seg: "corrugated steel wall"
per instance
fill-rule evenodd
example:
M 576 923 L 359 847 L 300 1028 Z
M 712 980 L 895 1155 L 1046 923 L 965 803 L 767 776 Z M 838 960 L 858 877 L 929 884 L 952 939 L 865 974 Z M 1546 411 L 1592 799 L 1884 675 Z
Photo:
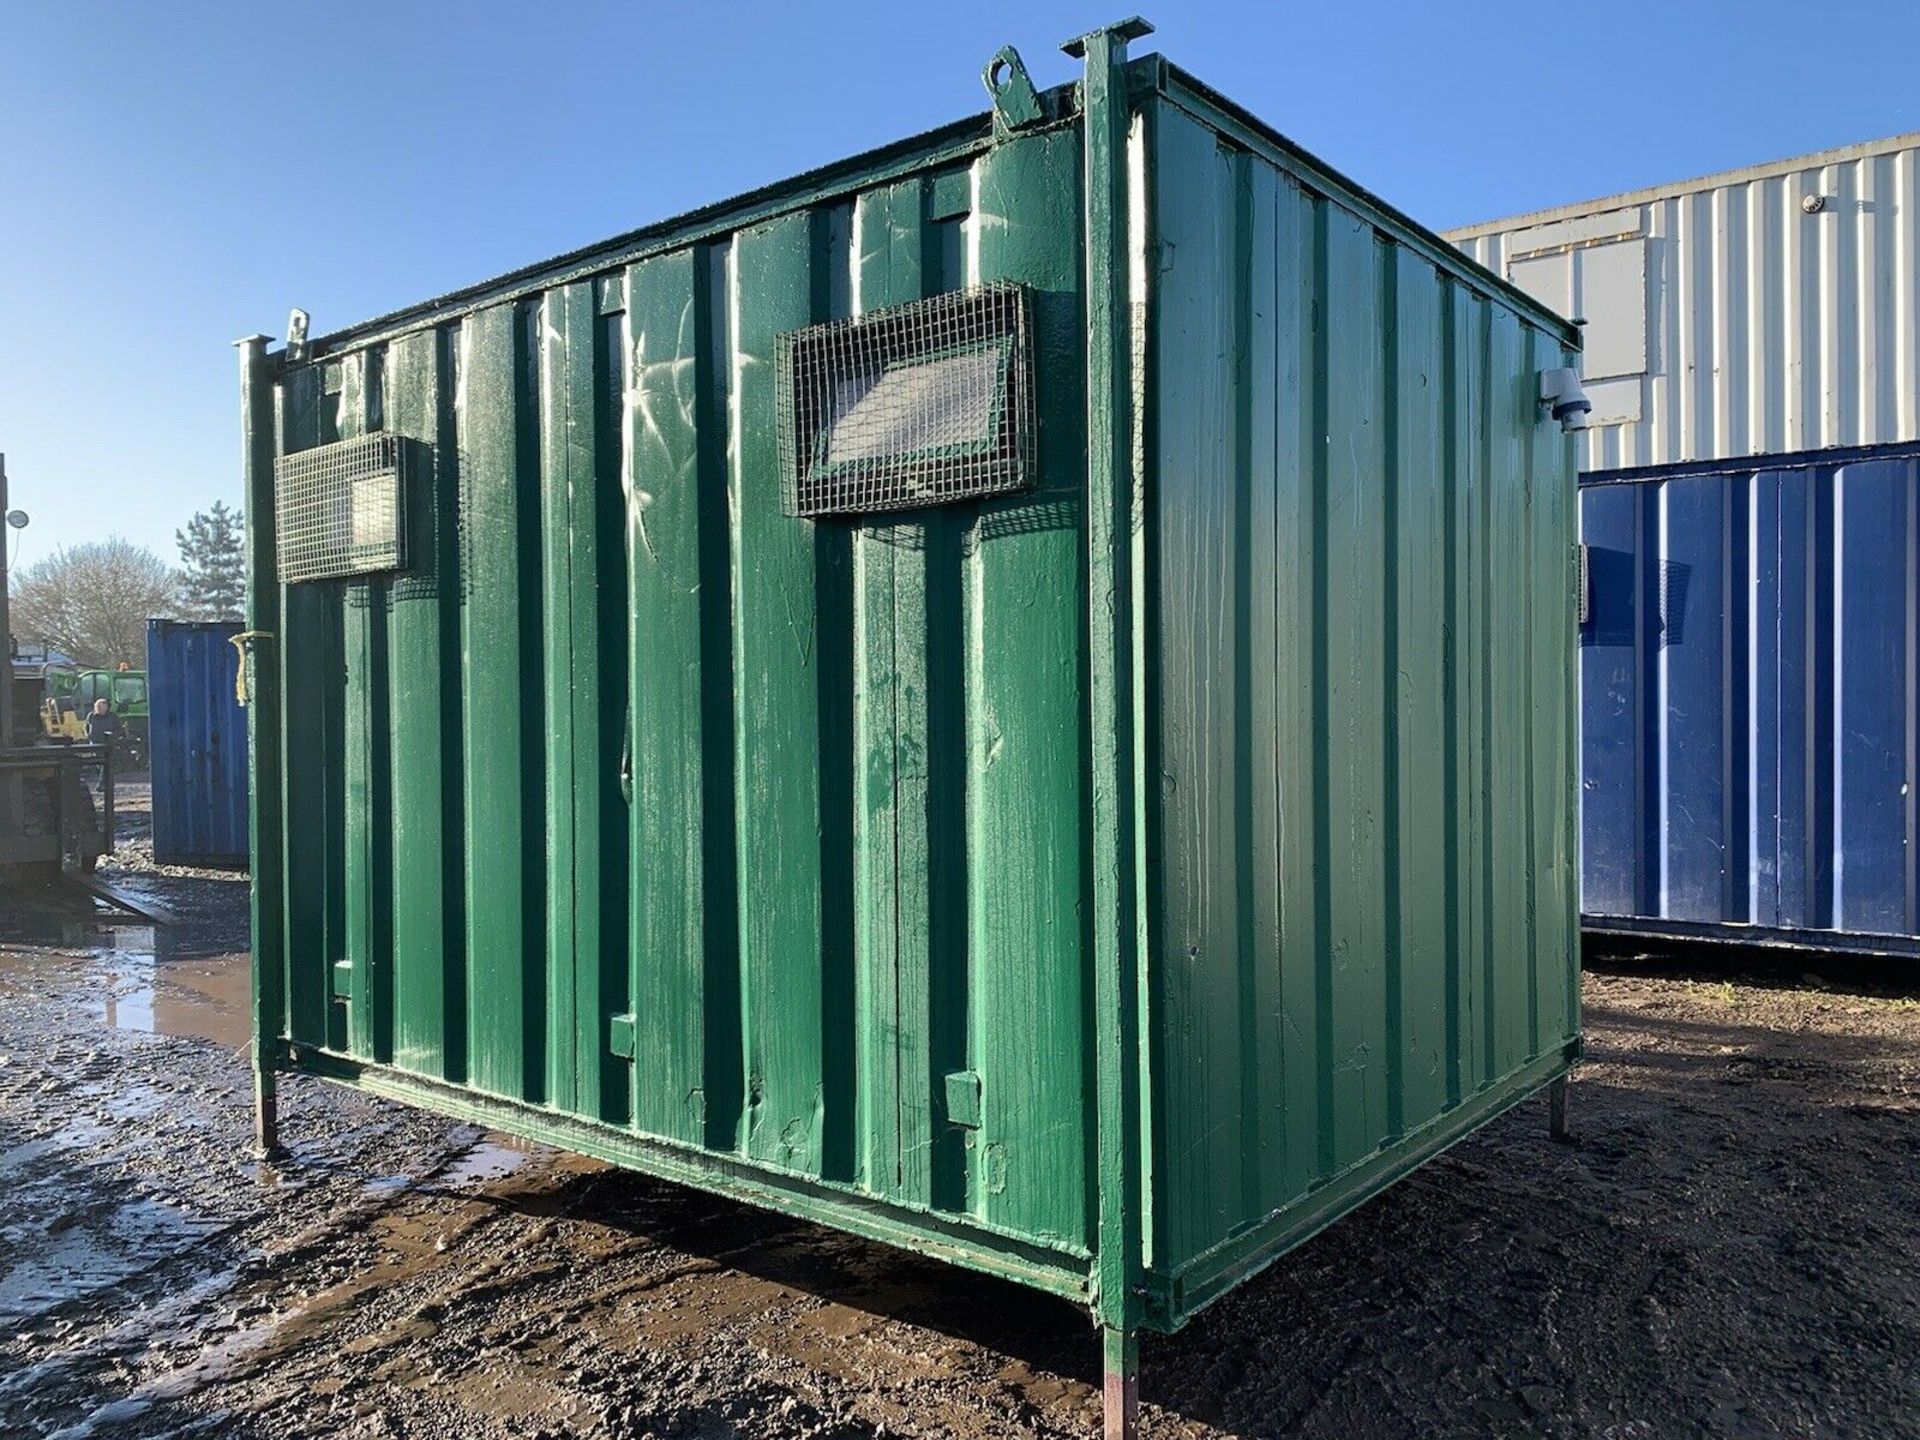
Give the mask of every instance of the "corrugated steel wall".
M 1091 1237 L 1085 756 L 1084 320 L 1081 299 L 1081 136 L 1073 126 L 974 147 L 977 158 L 776 217 L 287 370 L 277 388 L 280 453 L 382 428 L 430 443 L 439 464 L 411 498 L 412 565 L 401 578 L 283 586 L 287 1022 L 294 1041 L 704 1150 L 708 1155 L 1024 1241 L 1082 1285 Z M 777 332 L 998 278 L 1026 282 L 1036 294 L 1040 491 L 993 502 L 813 526 L 782 514 L 775 452 L 772 349 Z M 978 1123 L 947 1123 L 977 1088 Z M 631 727 L 632 802 L 621 791 Z
M 247 804 L 249 776 L 246 718 L 235 691 L 236 654 L 230 641 L 243 627 L 236 622 L 186 622 L 152 618 L 147 629 L 147 664 L 150 713 L 150 760 L 153 858 L 162 863 L 237 868 L 247 864 L 249 841 Z
M 1895 938 L 1872 948 L 1914 949 L 1920 918 L 1916 887 L 1916 733 L 1920 714 L 1920 451 L 1909 448 L 1835 459 L 1793 457 L 1757 470 L 1728 464 L 1661 478 L 1590 483 L 1581 490 L 1581 522 L 1590 558 L 1591 620 L 1582 630 L 1583 808 L 1583 908 L 1603 924 L 1619 916 L 1741 935 L 1749 927 Z
M 437 463 L 409 497 L 410 565 L 400 577 L 279 586 L 279 652 L 285 960 L 287 1065 L 345 1079 L 791 1209 L 1098 1302 L 1103 1324 L 1176 1326 L 1210 1297 L 1568 1067 L 1578 1045 L 1573 849 L 1573 448 L 1537 405 L 1537 370 L 1566 362 L 1568 329 L 1171 67 L 1146 62 L 1083 89 L 1108 122 L 962 131 L 935 157 L 911 144 L 739 220 L 713 212 L 611 264 L 584 256 L 335 340 L 277 372 L 273 444 L 252 447 L 255 495 L 273 492 L 264 457 L 385 428 L 431 446 Z M 771 356 L 780 332 L 995 278 L 1027 282 L 1036 302 L 1040 488 L 986 502 L 810 524 L 781 511 Z M 1087 373 L 1126 365 L 1117 340 L 1088 356 L 1120 287 L 1104 267 L 1086 304 L 1087 256 L 1118 242 L 1127 216 L 1141 386 L 1137 523 L 1100 544 L 1089 507 L 1091 423 L 1118 444 L 1125 375 L 1088 410 Z M 1094 863 L 1103 832 L 1127 860 L 1101 872 L 1121 935 L 1098 930 Z M 1130 783 L 1100 791 L 1095 732 Z M 269 362 L 251 352 L 249 413 L 263 408 Z M 1117 699 L 1095 714 L 1096 669 Z
M 1604 354 L 1603 375 L 1587 369 L 1596 420 L 1585 439 L 1582 469 L 1592 471 L 1910 441 L 1920 436 L 1920 139 L 1909 136 L 1660 190 L 1450 232 L 1464 250 L 1485 265 L 1589 321 L 1588 359 Z M 1812 196 L 1822 201 L 1816 214 L 1802 208 Z
M 1293 1206 L 1310 1209 L 1353 1173 L 1572 1043 L 1578 1033 L 1573 786 L 1574 447 L 1537 405 L 1537 371 L 1569 362 L 1561 341 L 1486 288 L 1441 269 L 1397 231 L 1316 189 L 1313 173 L 1236 143 L 1168 103 L 1156 111 L 1148 461 L 1154 495 L 1153 634 L 1163 691 L 1154 754 L 1161 879 L 1155 935 L 1154 1265 L 1203 1285 L 1233 1235 Z

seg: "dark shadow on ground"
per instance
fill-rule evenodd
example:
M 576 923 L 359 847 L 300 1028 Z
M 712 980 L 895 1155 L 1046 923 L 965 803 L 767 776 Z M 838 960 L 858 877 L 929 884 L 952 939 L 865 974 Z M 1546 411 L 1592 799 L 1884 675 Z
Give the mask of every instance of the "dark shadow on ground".
M 1881 998 L 1920 997 L 1920 957 L 1874 956 L 1797 948 L 1747 945 L 1715 941 L 1672 941 L 1590 934 L 1583 936 L 1583 965 L 1597 973 L 1791 990 L 1825 991 Z

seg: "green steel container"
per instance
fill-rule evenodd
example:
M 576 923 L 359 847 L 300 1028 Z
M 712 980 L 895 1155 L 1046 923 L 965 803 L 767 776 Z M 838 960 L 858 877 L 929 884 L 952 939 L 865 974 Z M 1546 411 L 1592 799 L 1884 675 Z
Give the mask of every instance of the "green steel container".
M 941 1257 L 1087 1303 L 1106 1336 L 1112 1425 L 1128 1423 L 1135 1330 L 1167 1328 L 1570 1066 L 1576 1052 L 1573 449 L 1538 401 L 1540 371 L 1572 363 L 1576 331 L 1157 56 L 1126 58 L 1137 21 L 1075 41 L 1082 82 L 1037 95 L 1011 50 L 989 65 L 990 114 L 310 343 L 241 342 L 249 525 L 256 985 L 262 1145 L 273 1145 L 275 1072 L 312 1073 Z M 783 335 L 998 281 L 1023 287 L 1029 364 L 1025 487 L 1013 494 L 817 518 L 792 507 L 783 458 Z M 405 545 L 360 571 L 302 580 L 290 487 L 386 435 L 388 466 L 332 492 L 336 568 L 384 539 L 375 510 L 392 503 Z

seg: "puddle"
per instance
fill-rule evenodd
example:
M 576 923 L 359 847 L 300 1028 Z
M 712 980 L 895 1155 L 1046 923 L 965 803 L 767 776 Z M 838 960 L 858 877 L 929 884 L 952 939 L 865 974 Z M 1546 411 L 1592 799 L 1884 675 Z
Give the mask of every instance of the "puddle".
M 249 1008 L 251 989 L 250 958 L 244 954 L 183 956 L 173 959 L 136 952 L 117 952 L 105 958 L 119 962 L 107 966 L 101 1017 L 115 1028 L 168 1035 L 202 1037 L 236 1050 L 250 1042 Z
M 237 1051 L 250 1042 L 250 957 L 244 952 L 208 954 L 194 948 L 172 928 L 130 924 L 75 926 L 73 936 L 61 935 L 58 944 L 101 947 L 80 950 L 95 988 L 95 1013 L 103 1024 L 120 1030 L 208 1039 Z M 0 950 L 0 991 L 31 988 L 46 957 L 47 949 Z
M 453 1160 L 424 1180 L 416 1175 L 392 1174 L 375 1177 L 362 1182 L 362 1193 L 369 1196 L 380 1196 L 418 1187 L 436 1190 L 483 1185 L 515 1173 L 538 1156 L 552 1156 L 559 1153 L 537 1143 L 491 1133 L 481 1135 Z
M 545 1148 L 503 1136 L 487 1135 L 444 1170 L 437 1183 L 453 1186 L 483 1183 L 502 1178 L 520 1169 Z
M 0 1277 L 0 1323 L 19 1324 L 170 1260 L 221 1227 L 220 1223 L 157 1201 L 116 1199 L 109 1204 L 55 1210 L 42 1223 L 23 1222 L 0 1229 L 0 1243 L 11 1258 Z
M 0 887 L 0 941 L 16 946 L 72 952 L 112 947 L 113 937 L 133 931 L 149 936 L 144 948 L 151 948 L 152 923 L 105 909 L 75 910 L 76 899 L 52 891 L 46 896 L 23 896 Z

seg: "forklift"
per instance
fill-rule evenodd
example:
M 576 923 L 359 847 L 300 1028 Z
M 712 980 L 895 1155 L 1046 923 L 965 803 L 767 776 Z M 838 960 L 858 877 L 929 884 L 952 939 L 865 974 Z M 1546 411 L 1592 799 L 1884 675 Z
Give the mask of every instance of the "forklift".
M 112 850 L 114 767 L 112 746 L 53 743 L 45 733 L 41 704 L 46 688 L 45 657 L 21 656 L 11 637 L 5 544 L 0 543 L 0 634 L 7 637 L 8 661 L 4 685 L 0 683 L 0 881 L 24 888 L 45 888 L 71 870 L 90 877 L 102 855 Z M 8 528 L 19 530 L 28 522 L 24 512 L 8 509 L 5 455 L 0 453 L 0 511 Z M 87 778 L 98 770 L 100 794 L 97 802 Z
M 116 765 L 125 772 L 139 771 L 146 767 L 150 726 L 147 676 L 145 670 L 134 670 L 124 661 L 115 669 L 81 668 L 69 663 L 48 662 L 40 708 L 42 730 L 46 737 L 61 743 L 85 743 L 88 738 L 87 718 L 98 699 L 106 699 L 117 722 L 115 749 Z

